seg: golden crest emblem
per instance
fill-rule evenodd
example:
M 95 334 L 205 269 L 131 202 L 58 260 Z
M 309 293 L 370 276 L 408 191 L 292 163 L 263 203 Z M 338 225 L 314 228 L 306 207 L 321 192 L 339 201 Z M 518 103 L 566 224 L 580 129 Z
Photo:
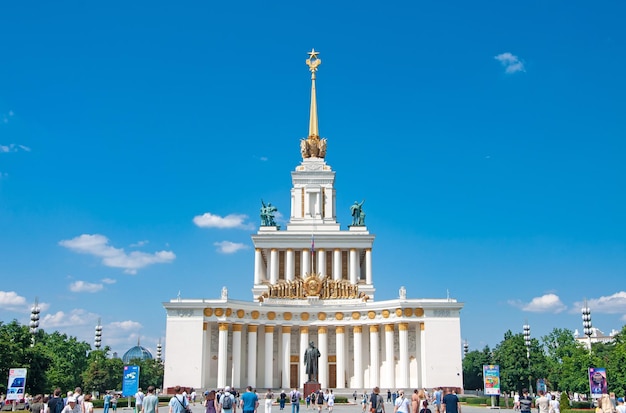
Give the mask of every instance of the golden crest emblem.
M 318 274 L 309 274 L 304 280 L 304 284 L 306 292 L 306 296 L 319 296 L 323 285 L 323 281 Z

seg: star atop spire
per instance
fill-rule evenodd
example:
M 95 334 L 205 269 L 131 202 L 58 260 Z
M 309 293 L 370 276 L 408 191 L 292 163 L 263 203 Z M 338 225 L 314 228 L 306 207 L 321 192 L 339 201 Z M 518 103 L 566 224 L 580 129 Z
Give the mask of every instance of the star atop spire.
M 318 58 L 319 52 L 317 51 L 313 48 L 310 52 L 306 52 L 308 53 L 310 57 L 306 61 L 306 63 L 309 67 L 309 69 L 312 73 L 312 79 L 315 79 L 315 72 L 317 71 L 317 67 L 322 63 L 321 59 Z

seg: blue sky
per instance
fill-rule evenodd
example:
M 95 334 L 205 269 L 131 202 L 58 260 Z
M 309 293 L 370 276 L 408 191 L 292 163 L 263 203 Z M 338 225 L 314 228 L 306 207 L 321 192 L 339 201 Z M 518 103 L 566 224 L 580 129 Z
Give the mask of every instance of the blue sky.
M 308 133 L 310 77 L 305 61 L 311 48 L 321 51 L 317 85 L 320 134 L 328 139 L 327 163 L 336 171 L 338 219 L 344 229 L 350 222 L 349 205 L 364 198 L 368 229 L 377 236 L 372 251 L 377 300 L 395 298 L 402 284 L 411 298 L 455 298 L 462 302 L 462 336 L 473 350 L 499 343 L 508 329 L 518 333 L 527 319 L 536 338 L 556 328 L 582 329 L 580 306 L 588 299 L 594 325 L 607 333 L 626 324 L 625 110 L 626 2 L 543 1 L 506 1 L 292 2 L 10 2 L 0 9 L 0 260 L 0 320 L 28 323 L 30 306 L 39 298 L 42 328 L 66 332 L 92 343 L 96 321 L 103 319 L 103 343 L 121 354 L 138 341 L 153 351 L 165 332 L 165 313 L 161 303 L 180 295 L 184 298 L 217 298 L 225 284 L 231 298 L 251 300 L 254 258 L 250 235 L 256 231 L 261 199 L 274 204 L 288 217 L 292 171 L 300 163 L 299 140 Z M 194 218 L 210 213 L 210 225 L 198 226 Z

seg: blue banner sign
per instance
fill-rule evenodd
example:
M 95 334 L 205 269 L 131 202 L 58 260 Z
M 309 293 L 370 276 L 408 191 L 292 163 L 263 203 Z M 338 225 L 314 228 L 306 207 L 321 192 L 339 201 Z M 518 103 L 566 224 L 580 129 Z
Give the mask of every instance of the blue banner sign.
M 124 371 L 122 385 L 122 396 L 134 396 L 138 390 L 140 369 L 139 366 L 133 365 L 128 366 L 124 366 Z

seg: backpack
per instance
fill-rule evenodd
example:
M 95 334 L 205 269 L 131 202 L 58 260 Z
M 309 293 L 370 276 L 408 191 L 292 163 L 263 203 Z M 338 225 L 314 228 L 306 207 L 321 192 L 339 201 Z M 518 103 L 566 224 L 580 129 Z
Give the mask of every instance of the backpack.
M 222 408 L 228 410 L 232 408 L 233 400 L 232 402 L 232 397 L 233 396 L 224 394 L 222 402 Z
M 295 391 L 291 393 L 291 402 L 293 403 L 297 403 L 298 401 L 298 392 Z
M 54 412 L 50 412 L 53 413 L 61 413 L 64 407 L 63 399 L 59 397 L 60 398 L 55 398 L 56 400 L 56 402 L 54 406 Z
M 324 397 L 323 393 L 319 392 L 321 393 L 318 393 L 317 402 L 318 405 L 323 405 L 324 401 Z

